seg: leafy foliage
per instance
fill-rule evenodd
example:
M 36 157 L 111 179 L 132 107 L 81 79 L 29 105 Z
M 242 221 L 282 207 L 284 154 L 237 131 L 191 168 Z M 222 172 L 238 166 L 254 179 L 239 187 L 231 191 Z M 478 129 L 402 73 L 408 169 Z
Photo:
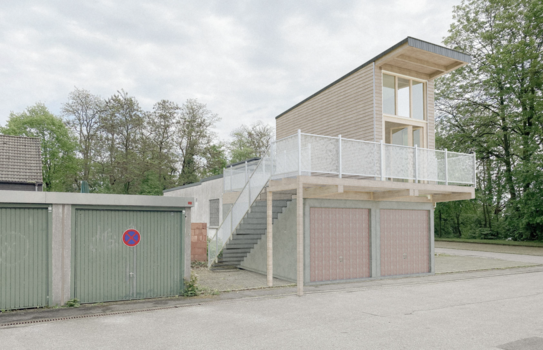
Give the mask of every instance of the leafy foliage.
M 527 0 L 470 0 L 454 8 L 454 19 L 445 42 L 449 47 L 469 53 L 472 57 L 472 63 L 437 81 L 437 107 L 439 115 L 436 139 L 437 146 L 460 152 L 476 152 L 478 165 L 477 198 L 468 204 L 440 203 L 436 211 L 436 235 L 449 235 L 476 238 L 512 237 L 518 240 L 543 239 L 541 203 L 543 196 L 542 176 L 543 84 L 543 5 L 541 1 Z M 440 228 L 440 222 L 447 222 L 444 228 Z
M 47 191 L 71 191 L 76 181 L 79 163 L 75 155 L 78 146 L 76 138 L 71 134 L 69 130 L 60 118 L 53 116 L 42 103 L 38 103 L 33 106 L 27 108 L 24 112 L 18 114 L 11 113 L 6 126 L 0 129 L 0 133 L 7 135 L 34 137 L 40 138 L 41 142 L 43 180 Z

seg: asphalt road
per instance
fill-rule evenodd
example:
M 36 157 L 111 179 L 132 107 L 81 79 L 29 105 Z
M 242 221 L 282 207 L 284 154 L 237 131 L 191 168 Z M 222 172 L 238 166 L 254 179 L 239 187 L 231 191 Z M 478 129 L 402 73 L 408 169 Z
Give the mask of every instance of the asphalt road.
M 457 274 L 353 284 L 308 288 L 309 293 L 302 297 L 291 295 L 273 295 L 202 303 L 174 309 L 44 323 L 0 328 L 0 349 L 273 349 L 497 349 L 543 349 L 543 267 L 532 268 Z

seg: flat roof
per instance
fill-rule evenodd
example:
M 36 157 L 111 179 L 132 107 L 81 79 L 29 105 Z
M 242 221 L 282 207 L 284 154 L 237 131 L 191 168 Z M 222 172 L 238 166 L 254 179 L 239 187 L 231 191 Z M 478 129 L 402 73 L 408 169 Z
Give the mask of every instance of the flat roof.
M 418 39 L 411 37 L 407 37 L 398 43 L 346 74 L 318 91 L 295 105 L 275 117 L 277 119 L 297 107 L 304 103 L 331 87 L 353 74 L 394 50 L 403 45 L 407 44 L 412 47 L 447 57 L 453 59 L 469 63 L 471 62 L 471 56 L 467 54 L 442 46 L 434 44 Z
M 203 179 L 198 182 L 185 185 L 163 190 L 163 193 L 169 192 L 177 190 L 184 189 L 192 187 L 198 186 L 205 182 L 210 181 L 217 179 L 219 179 L 223 177 L 223 174 L 218 174 L 220 175 L 216 175 L 209 177 Z

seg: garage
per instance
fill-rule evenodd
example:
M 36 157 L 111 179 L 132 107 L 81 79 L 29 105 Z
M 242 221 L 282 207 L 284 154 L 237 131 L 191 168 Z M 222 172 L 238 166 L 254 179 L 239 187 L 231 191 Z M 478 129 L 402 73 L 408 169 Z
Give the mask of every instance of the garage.
M 310 212 L 310 282 L 334 281 L 366 278 L 371 276 L 370 233 L 370 209 L 330 208 L 311 207 Z
M 381 276 L 392 276 L 425 273 L 430 273 L 430 211 L 426 210 L 403 210 L 381 209 L 380 214 L 380 256 Z
M 184 252 L 183 231 L 185 226 L 183 211 L 178 208 L 169 210 L 100 210 L 78 207 L 75 211 L 75 225 L 73 281 L 73 295 L 83 303 L 162 297 L 179 295 L 183 287 L 183 264 Z
M 49 268 L 50 240 L 50 217 L 47 206 L 18 205 L 0 206 L 0 310 L 48 306 L 49 302 L 49 280 L 50 272 Z

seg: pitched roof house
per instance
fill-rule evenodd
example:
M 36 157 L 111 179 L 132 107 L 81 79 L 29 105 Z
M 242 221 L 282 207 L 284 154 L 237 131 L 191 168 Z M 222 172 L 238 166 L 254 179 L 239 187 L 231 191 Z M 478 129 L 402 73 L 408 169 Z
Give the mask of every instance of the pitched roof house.
M 38 138 L 4 135 L 0 135 L 0 190 L 37 191 L 42 191 L 43 187 L 41 151 L 40 142 Z

